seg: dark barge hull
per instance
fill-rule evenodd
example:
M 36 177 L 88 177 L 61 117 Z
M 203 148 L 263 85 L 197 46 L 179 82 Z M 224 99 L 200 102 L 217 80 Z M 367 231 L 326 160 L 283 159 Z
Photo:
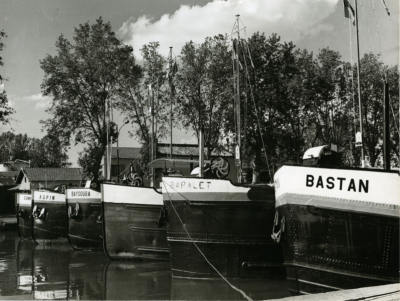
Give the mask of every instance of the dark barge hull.
M 274 189 L 266 185 L 233 186 L 228 180 L 207 180 L 196 178 L 163 178 L 163 185 L 164 202 L 167 213 L 167 237 L 170 250 L 171 268 L 174 277 L 195 278 L 207 279 L 220 277 L 210 264 L 214 266 L 224 277 L 264 277 L 281 278 L 286 276 L 283 264 L 283 255 L 281 245 L 275 243 L 265 229 L 272 228 L 275 211 Z
M 44 207 L 45 212 L 40 218 L 39 216 L 33 217 L 33 239 L 37 242 L 51 241 L 52 240 L 66 241 L 67 235 L 67 216 L 65 194 L 62 194 L 50 192 L 34 191 L 33 194 L 33 207 L 37 206 L 37 216 Z
M 18 232 L 20 239 L 32 239 L 32 227 L 33 223 L 32 216 L 32 195 L 25 193 L 16 193 L 15 197 L 17 202 L 17 214 Z
M 70 216 L 68 213 L 68 220 L 67 235 L 70 245 L 76 250 L 103 250 L 102 228 L 101 207 L 101 192 L 88 188 L 74 188 L 66 190 L 66 203 L 67 205 L 66 212 L 72 212 Z
M 168 246 L 166 236 L 166 228 L 160 224 L 160 213 L 162 206 L 162 194 L 158 192 L 153 188 L 128 186 L 108 184 L 102 184 L 102 201 L 103 219 L 104 249 L 106 254 L 112 259 L 129 259 L 152 260 L 169 260 Z
M 399 192 L 398 175 L 394 173 L 385 173 L 374 170 L 348 171 L 329 169 L 308 168 L 302 171 L 293 166 L 285 166 L 276 173 L 275 181 L 279 181 L 281 191 L 277 197 L 277 206 L 279 214 L 280 223 L 284 223 L 282 238 L 289 291 L 293 295 L 320 293 L 338 290 L 375 286 L 400 282 L 399 273 L 399 209 L 398 202 Z M 319 179 L 320 174 L 326 171 L 326 175 L 336 179 L 338 174 L 342 178 L 347 175 L 349 184 L 342 180 L 343 187 L 341 198 L 333 197 L 337 192 L 325 193 L 320 184 L 318 196 L 312 190 L 298 189 L 296 194 L 282 182 L 294 183 L 285 175 L 299 173 L 298 178 L 302 184 L 306 184 L 306 176 L 313 175 L 315 180 Z M 350 180 L 359 178 L 368 183 L 368 194 L 362 189 L 350 189 L 353 194 L 348 197 Z M 311 188 L 311 177 L 309 177 L 308 187 Z M 322 175 L 323 181 L 326 176 Z M 305 194 L 310 192 L 314 194 Z

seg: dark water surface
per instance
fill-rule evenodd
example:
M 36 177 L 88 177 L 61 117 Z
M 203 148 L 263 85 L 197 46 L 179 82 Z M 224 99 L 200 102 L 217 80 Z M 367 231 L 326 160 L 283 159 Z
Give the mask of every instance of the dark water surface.
M 36 244 L 31 241 L 21 241 L 16 231 L 0 232 L 0 299 L 5 300 L 39 299 L 80 300 L 94 299 L 99 300 L 231 300 L 244 300 L 243 296 L 221 280 L 194 280 L 171 278 L 170 262 L 110 261 L 103 252 L 93 252 L 75 251 L 66 243 Z M 285 280 L 252 279 L 243 279 L 239 280 L 231 280 L 232 284 L 243 291 L 254 300 L 262 300 L 280 298 L 289 296 Z

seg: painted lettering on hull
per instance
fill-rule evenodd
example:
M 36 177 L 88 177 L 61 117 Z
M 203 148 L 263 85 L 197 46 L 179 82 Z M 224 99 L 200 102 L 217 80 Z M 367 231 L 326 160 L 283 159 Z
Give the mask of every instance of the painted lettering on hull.
M 74 196 L 82 197 L 86 197 L 90 196 L 90 191 L 72 191 L 71 194 L 74 198 Z
M 169 185 L 172 189 L 178 189 L 189 188 L 195 190 L 209 190 L 211 182 L 203 181 L 195 182 L 194 180 L 193 182 L 189 181 L 178 181 L 174 182 L 170 182 Z
M 55 196 L 49 195 L 39 195 L 39 200 L 55 200 Z
M 351 192 L 368 193 L 369 189 L 369 180 L 355 179 L 352 178 L 348 179 L 343 177 L 327 177 L 325 178 L 321 176 L 316 177 L 308 174 L 306 177 L 306 187 L 312 187 L 324 189 L 334 189 L 335 187 L 340 190 L 343 190 Z

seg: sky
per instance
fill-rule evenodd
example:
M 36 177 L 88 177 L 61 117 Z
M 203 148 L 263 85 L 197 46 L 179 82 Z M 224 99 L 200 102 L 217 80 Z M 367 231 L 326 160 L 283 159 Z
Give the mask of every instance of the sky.
M 10 126 L 0 125 L 0 133 L 13 129 L 16 134 L 23 133 L 31 137 L 42 138 L 45 134 L 39 121 L 51 118 L 45 111 L 51 103 L 51 97 L 43 97 L 40 88 L 44 75 L 39 63 L 47 54 L 56 55 L 55 41 L 62 34 L 71 41 L 75 28 L 84 23 L 93 24 L 97 18 L 102 17 L 104 21 L 109 22 L 119 38 L 125 43 L 133 46 L 137 61 L 141 59 L 139 49 L 145 44 L 159 40 L 161 54 L 168 56 L 169 47 L 173 47 L 174 54 L 178 56 L 184 43 L 191 41 L 201 43 L 206 37 L 221 34 L 230 34 L 235 21 L 235 15 L 240 14 L 241 21 L 246 28 L 244 32 L 248 38 L 255 32 L 264 32 L 267 37 L 276 32 L 286 42 L 292 41 L 297 47 L 318 53 L 319 49 L 327 47 L 340 52 L 344 61 L 356 61 L 356 38 L 355 28 L 344 15 L 343 0 L 233 0 L 219 1 L 197 0 L 19 0 L 0 0 L 0 30 L 4 30 L 8 37 L 3 40 L 5 47 L 1 54 L 5 65 L 0 68 L 0 74 L 9 80 L 0 85 L 0 91 L 4 89 L 7 93 L 11 106 L 17 111 Z M 360 55 L 369 52 L 380 53 L 385 64 L 398 66 L 399 58 L 399 0 L 384 0 L 390 12 L 389 17 L 381 0 L 358 0 Z M 138 142 L 130 137 L 129 132 L 134 130 L 129 123 L 121 129 L 120 147 L 139 147 Z M 191 134 L 181 130 L 174 130 L 173 143 L 198 143 Z M 68 153 L 70 162 L 77 167 L 78 151 L 82 151 L 83 145 L 71 147 Z M 121 127 L 123 117 L 116 113 L 114 119 Z M 348 0 L 354 8 L 354 0 Z

